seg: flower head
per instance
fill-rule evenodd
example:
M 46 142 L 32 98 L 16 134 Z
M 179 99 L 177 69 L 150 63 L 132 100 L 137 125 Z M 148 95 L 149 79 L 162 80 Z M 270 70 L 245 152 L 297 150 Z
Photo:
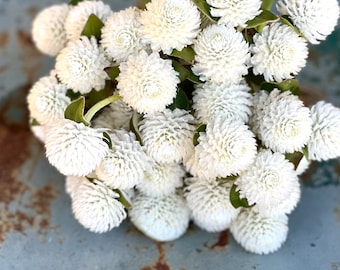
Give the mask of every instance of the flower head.
M 153 53 L 149 55 L 144 51 L 142 51 L 136 55 L 132 55 L 128 58 L 127 62 L 123 62 L 120 66 L 120 73 L 117 79 L 118 83 L 117 88 L 124 101 L 134 109 L 141 113 L 152 113 L 162 111 L 166 108 L 166 106 L 172 103 L 177 91 L 177 84 L 180 82 L 176 72 L 173 68 L 170 60 L 165 60 L 161 59 L 158 53 Z
M 251 58 L 251 63 L 253 67 L 254 74 L 263 74 L 266 81 L 274 81 L 281 82 L 282 80 L 292 78 L 292 75 L 296 75 L 306 64 L 306 59 L 308 55 L 308 50 L 306 41 L 297 34 L 291 27 L 277 23 L 274 23 L 264 28 L 261 33 L 255 34 L 253 38 L 254 43 L 250 48 L 250 50 L 253 55 Z
M 134 225 L 147 236 L 157 241 L 172 241 L 184 234 L 189 224 L 190 215 L 189 210 L 186 205 L 185 199 L 181 195 L 173 194 L 160 199 L 156 197 L 151 197 L 141 194 L 137 194 L 133 200 L 132 207 L 129 211 L 129 217 Z
M 66 176 L 65 181 L 65 191 L 69 194 L 71 198 L 73 198 L 75 193 L 76 193 L 79 187 L 83 182 L 87 182 L 89 181 L 86 177 L 70 176 Z
M 212 25 L 202 30 L 202 31 L 198 36 L 194 44 L 195 58 L 195 62 L 192 68 L 193 72 L 200 77 L 200 79 L 204 81 L 209 80 L 219 83 L 239 84 L 243 75 L 248 74 L 247 65 L 250 59 L 249 48 L 241 33 L 236 31 L 234 28 L 223 25 Z
M 200 22 L 200 14 L 194 3 L 190 0 L 154 0 L 146 5 L 146 10 L 143 11 L 140 18 L 141 26 L 140 32 L 144 42 L 151 45 L 151 49 L 155 51 L 162 51 L 167 54 L 171 53 L 173 49 L 181 50 L 188 45 L 192 44 L 199 32 Z
M 337 0 L 306 0 L 302 1 L 298 0 L 279 0 L 277 4 L 277 8 L 281 14 L 288 15 L 293 23 L 312 44 L 318 44 L 321 40 L 325 40 L 327 36 L 331 34 L 337 24 L 339 16 L 339 4 Z

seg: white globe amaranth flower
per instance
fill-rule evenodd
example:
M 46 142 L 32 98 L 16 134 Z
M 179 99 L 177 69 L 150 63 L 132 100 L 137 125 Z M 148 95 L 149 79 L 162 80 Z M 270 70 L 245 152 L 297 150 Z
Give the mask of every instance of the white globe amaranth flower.
M 210 171 L 205 169 L 205 167 L 202 167 L 200 163 L 199 162 L 200 152 L 204 151 L 203 150 L 202 148 L 196 148 L 193 144 L 191 145 L 190 146 L 190 150 L 191 149 L 187 156 L 183 159 L 183 164 L 185 168 L 192 176 L 197 177 L 203 177 L 209 178 L 209 173 Z M 214 176 L 215 175 L 211 176 L 214 177 Z
M 240 210 L 233 207 L 230 202 L 229 195 L 232 184 L 227 182 L 219 181 L 215 179 L 201 178 L 197 178 L 195 179 L 190 179 L 185 189 L 185 197 L 187 201 L 187 204 L 191 212 L 191 217 L 196 225 L 209 232 L 219 232 L 228 228 L 232 220 L 236 217 Z
M 146 114 L 141 122 L 140 121 L 139 128 L 143 143 L 148 154 L 155 160 L 161 163 L 166 163 L 179 162 L 183 160 L 183 158 L 187 156 L 191 149 L 190 147 L 193 141 L 195 127 L 194 125 L 195 121 L 194 117 L 185 110 L 177 109 L 173 110 L 167 109 L 162 112 L 151 114 Z
M 90 181 L 85 177 L 71 176 L 66 176 L 65 181 L 65 190 L 67 194 L 69 194 L 71 198 L 73 198 L 75 193 L 76 193 L 80 185 L 84 182 Z
M 254 160 L 257 152 L 255 136 L 242 121 L 230 120 L 223 117 L 218 117 L 207 124 L 206 131 L 205 133 L 201 133 L 198 139 L 199 143 L 196 147 L 200 154 L 199 157 L 199 163 L 200 167 L 204 168 L 208 171 L 211 178 L 218 177 L 226 177 L 232 175 L 238 174 L 247 168 Z
M 154 163 L 152 167 L 146 171 L 144 176 L 144 180 L 135 187 L 144 194 L 148 196 L 162 198 L 163 196 L 167 196 L 176 192 L 176 188 L 183 186 L 183 178 L 185 175 L 185 171 L 183 167 L 178 163 Z
M 107 75 L 104 70 L 110 63 L 106 57 L 103 49 L 97 45 L 97 40 L 93 36 L 89 39 L 83 35 L 79 40 L 70 41 L 64 49 L 62 49 L 56 59 L 55 67 L 57 75 L 61 82 L 74 91 L 83 94 L 89 93 L 93 88 L 96 90 L 100 90 L 104 88 Z
M 289 91 L 282 92 L 278 89 L 274 89 L 270 93 L 262 106 L 262 110 L 258 110 L 257 115 L 253 117 L 258 120 L 258 137 L 266 147 L 270 148 L 274 151 L 284 153 L 292 153 L 296 151 L 300 151 L 308 143 L 312 130 L 312 121 L 309 108 L 305 107 L 300 99 Z
M 172 103 L 177 91 L 177 85 L 180 81 L 177 75 L 178 74 L 174 69 L 170 60 L 161 59 L 159 53 L 153 53 L 149 55 L 144 51 L 142 51 L 137 54 L 130 56 L 127 61 L 120 64 L 120 73 L 117 79 L 117 88 L 124 101 L 125 102 L 140 113 L 153 113 L 163 111 L 165 110 L 166 106 Z
M 103 141 L 104 137 L 103 133 L 106 129 L 96 129 L 85 126 L 83 123 L 77 123 L 67 119 L 63 119 L 54 123 L 46 128 L 46 144 L 45 142 L 46 154 L 48 160 L 53 166 L 57 168 L 59 172 L 65 175 L 80 176 L 85 176 L 92 172 L 100 163 L 102 159 L 106 156 L 109 150 L 108 145 Z
M 261 150 L 258 154 L 253 164 L 249 166 L 247 170 L 241 173 L 235 182 L 240 193 L 240 197 L 248 200 L 249 206 L 254 204 L 253 210 L 265 216 L 270 216 L 288 214 L 292 212 L 296 206 L 300 198 L 300 186 L 298 177 L 293 164 L 286 160 L 284 155 L 276 152 L 272 154 L 271 150 Z
M 112 190 L 101 182 L 96 180 L 92 181 L 94 182 L 86 181 L 82 182 L 78 187 L 77 191 L 72 195 L 72 211 L 75 217 L 82 226 L 94 233 L 104 233 L 109 231 L 116 227 L 118 227 L 127 216 L 126 212 L 123 205 L 118 199 L 120 194 Z
M 329 103 L 322 101 L 320 101 L 311 107 L 311 115 L 313 124 L 312 127 L 312 134 L 310 139 L 307 145 L 310 159 L 320 161 L 327 160 L 339 157 L 340 155 L 340 109 Z
M 246 22 L 252 19 L 261 13 L 260 9 L 262 2 L 261 0 L 241 0 L 237 1 L 231 0 L 207 0 L 207 3 L 211 6 L 210 11 L 211 15 L 215 17 L 219 17 L 218 24 L 225 24 L 230 26 L 235 27 L 239 26 L 245 28 L 246 26 Z
M 302 174 L 307 171 L 307 170 L 309 167 L 311 163 L 311 160 L 306 158 L 307 157 L 303 156 L 298 165 L 296 169 L 295 168 L 296 172 L 296 173 L 298 176 Z
M 308 51 L 307 42 L 296 33 L 291 27 L 277 23 L 273 23 L 263 29 L 261 33 L 255 34 L 253 38 L 254 44 L 250 46 L 250 52 L 252 53 L 251 62 L 253 69 L 254 75 L 263 74 L 265 81 L 275 81 L 280 82 L 285 79 L 289 79 L 298 74 L 301 69 L 306 65 L 306 60 L 308 56 Z
M 255 134 L 259 134 L 260 126 L 261 120 L 262 122 L 262 117 L 261 113 L 266 105 L 266 101 L 269 95 L 270 94 L 266 91 L 262 90 L 255 92 L 252 97 L 252 102 L 253 106 L 252 107 L 252 111 L 249 120 L 249 124 L 251 128 L 251 129 Z
M 144 43 L 150 44 L 152 51 L 158 51 L 162 50 L 165 54 L 170 54 L 173 49 L 180 51 L 185 47 L 192 44 L 199 32 L 200 22 L 200 14 L 195 4 L 190 0 L 153 0 L 146 4 L 146 9 L 141 12 L 140 21 L 141 25 L 140 32 Z
M 142 45 L 141 40 L 139 33 L 140 24 L 138 19 L 140 14 L 140 10 L 135 7 L 130 7 L 122 11 L 113 13 L 107 20 L 105 24 L 101 30 L 102 34 L 100 42 L 108 56 L 112 58 L 115 61 L 119 63 L 127 60 L 128 56 L 136 53 L 143 49 L 145 46 Z
M 190 213 L 185 200 L 181 195 L 173 194 L 162 198 L 162 199 L 155 197 L 151 197 L 141 194 L 137 194 L 133 200 L 132 207 L 129 211 L 129 216 L 132 223 L 142 232 L 149 237 L 157 241 L 172 241 L 178 238 L 184 234 L 188 227 L 190 218 Z
M 245 124 L 248 120 L 251 110 L 252 101 L 249 86 L 245 84 L 232 85 L 226 84 L 220 84 L 208 81 L 208 82 L 196 85 L 196 89 L 193 93 L 193 108 L 195 111 L 195 115 L 200 122 L 207 123 L 212 120 L 214 117 L 222 115 L 228 119 L 241 119 Z
M 110 6 L 106 4 L 102 1 L 94 1 L 89 0 L 85 1 L 82 1 L 77 4 L 71 8 L 65 21 L 65 28 L 68 40 L 78 40 L 81 36 L 83 30 L 90 15 L 93 14 L 96 16 L 105 24 L 106 20 L 112 13 Z
M 251 209 L 244 209 L 233 221 L 230 226 L 230 231 L 237 242 L 247 251 L 258 254 L 268 254 L 277 251 L 287 239 L 288 231 L 288 218 L 286 215 L 282 215 L 274 217 L 264 217 L 257 213 Z
M 107 186 L 120 189 L 129 189 L 140 183 L 144 180 L 144 172 L 151 167 L 151 160 L 143 150 L 140 144 L 136 139 L 134 133 L 121 130 L 117 130 L 110 134 L 112 144 L 112 147 L 96 169 L 96 174 L 99 179 L 104 182 Z
M 35 137 L 36 138 L 42 143 L 45 143 L 45 136 L 46 138 L 45 131 L 45 127 L 41 125 L 34 125 L 30 124 L 30 126 L 29 126 L 31 131 Z
M 66 84 L 59 83 L 55 76 L 46 76 L 40 78 L 32 87 L 29 91 L 27 96 L 28 108 L 30 113 L 30 117 L 36 120 L 41 125 L 52 123 L 56 120 L 64 118 L 64 112 L 66 108 L 71 102 L 70 98 L 66 96 L 67 88 Z
M 66 4 L 60 4 L 56 5 L 53 5 L 46 8 L 39 12 L 34 19 L 32 25 L 32 38 L 34 42 L 36 47 L 43 53 L 48 55 L 54 57 L 66 46 L 67 40 L 66 32 L 64 27 L 64 23 L 69 11 L 70 6 Z
M 314 44 L 318 44 L 333 32 L 337 24 L 339 16 L 339 4 L 337 0 L 303 0 L 305 1 L 297 0 L 279 0 L 276 7 L 281 14 L 289 16 L 293 23 L 300 31 L 306 38 L 310 43 Z
M 195 54 L 194 63 L 191 70 L 203 81 L 211 80 L 217 83 L 239 84 L 242 80 L 242 76 L 248 74 L 248 66 L 250 58 L 249 47 L 241 33 L 236 31 L 234 28 L 223 25 L 216 25 L 216 24 L 207 27 L 201 31 L 194 43 L 194 48 Z

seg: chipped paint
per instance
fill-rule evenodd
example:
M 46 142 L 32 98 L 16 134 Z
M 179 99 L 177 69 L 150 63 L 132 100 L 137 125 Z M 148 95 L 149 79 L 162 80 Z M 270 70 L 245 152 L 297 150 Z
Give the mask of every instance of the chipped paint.
M 166 252 L 164 248 L 165 243 L 157 242 L 155 242 L 157 249 L 158 253 L 158 257 L 156 261 L 153 265 L 148 266 L 144 266 L 139 270 L 171 270 L 170 266 L 168 264 L 166 257 Z
M 204 247 L 208 248 L 211 251 L 221 251 L 226 249 L 228 245 L 229 242 L 228 237 L 228 231 L 223 231 L 221 232 L 220 232 L 217 240 L 215 243 L 210 245 L 206 242 L 205 244 L 204 242 Z

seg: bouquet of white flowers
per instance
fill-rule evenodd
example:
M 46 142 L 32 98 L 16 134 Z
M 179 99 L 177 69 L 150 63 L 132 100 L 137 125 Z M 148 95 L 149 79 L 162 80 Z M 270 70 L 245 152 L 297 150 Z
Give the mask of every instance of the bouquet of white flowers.
M 271 13 L 274 0 L 150 0 L 143 9 L 132 7 L 115 13 L 102 1 L 72 1 L 68 4 L 53 5 L 41 11 L 35 18 L 32 28 L 32 38 L 40 51 L 56 58 L 55 67 L 48 76 L 43 77 L 33 85 L 27 97 L 32 131 L 44 143 L 48 161 L 66 176 L 66 191 L 71 195 L 73 216 L 86 228 L 95 233 L 107 232 L 121 224 L 128 216 L 133 224 L 146 235 L 158 241 L 171 241 L 184 234 L 190 221 L 206 231 L 215 232 L 229 229 L 236 241 L 249 251 L 260 254 L 266 254 L 276 251 L 288 237 L 288 216 L 295 208 L 300 198 L 299 176 L 308 166 L 311 160 L 320 161 L 340 157 L 340 109 L 322 100 L 308 108 L 300 98 L 299 83 L 295 77 L 305 65 L 308 57 L 308 42 L 316 44 L 325 39 L 335 28 L 339 15 L 338 0 L 280 0 L 275 4 L 279 14 Z

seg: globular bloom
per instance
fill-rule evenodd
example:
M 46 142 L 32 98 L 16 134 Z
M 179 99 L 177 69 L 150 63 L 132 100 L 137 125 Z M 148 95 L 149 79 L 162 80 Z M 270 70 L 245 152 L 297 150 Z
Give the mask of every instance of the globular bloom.
M 107 144 L 103 141 L 104 137 L 103 133 L 106 129 L 96 129 L 85 126 L 83 123 L 77 123 L 67 119 L 63 119 L 54 123 L 46 128 L 46 141 L 45 145 L 46 151 L 46 155 L 50 163 L 58 169 L 63 175 L 81 176 L 85 176 L 92 172 L 106 155 L 109 149 Z
M 187 229 L 189 224 L 190 213 L 183 196 L 173 194 L 160 199 L 156 197 L 151 197 L 141 194 L 137 194 L 132 201 L 132 207 L 129 211 L 129 216 L 132 223 L 142 232 L 147 236 L 157 241 L 172 241 L 183 235 Z
M 114 191 L 98 180 L 94 180 L 93 182 L 87 181 L 82 182 L 78 187 L 77 191 L 73 194 L 72 201 L 72 210 L 75 217 L 82 226 L 94 233 L 104 233 L 109 231 L 116 227 L 118 227 L 127 216 L 126 212 L 123 205 L 119 200 L 120 194 Z
M 235 183 L 240 193 L 240 198 L 246 198 L 251 206 L 254 203 L 253 210 L 265 216 L 273 216 L 291 213 L 296 206 L 300 198 L 300 186 L 297 174 L 292 163 L 285 159 L 284 155 L 276 152 L 272 154 L 271 150 L 261 150 L 258 154 L 253 164 L 249 166 L 247 170 L 241 173 Z
M 193 107 L 195 111 L 195 115 L 200 122 L 207 123 L 216 117 L 222 115 L 228 119 L 241 119 L 245 123 L 247 122 L 251 111 L 252 100 L 249 86 L 245 84 L 231 85 L 221 83 L 207 82 L 201 84 L 197 84 L 194 92 L 193 93 Z
M 70 176 L 66 176 L 65 181 L 65 191 L 69 194 L 71 198 L 73 198 L 75 193 L 76 193 L 80 185 L 84 182 L 89 181 L 86 177 Z
M 283 153 L 292 153 L 296 151 L 300 151 L 308 142 L 312 131 L 312 121 L 309 108 L 305 107 L 300 99 L 296 96 L 287 91 L 282 92 L 277 89 L 273 89 L 270 93 L 264 103 L 259 105 L 261 109 L 255 109 L 256 115 L 254 113 L 254 121 L 258 121 L 257 125 L 258 127 L 258 137 L 266 147 L 268 147 L 275 151 Z
M 28 94 L 27 97 L 28 106 L 31 118 L 35 119 L 40 125 L 44 125 L 50 123 L 52 123 L 56 120 L 64 118 L 64 112 L 67 106 L 71 102 L 70 98 L 66 96 L 67 88 L 65 84 L 59 83 L 55 76 L 50 75 L 41 78 L 33 85 Z
M 64 27 L 64 23 L 69 11 L 69 5 L 65 4 L 60 4 L 58 5 L 53 5 L 44 9 L 38 13 L 33 21 L 32 26 L 32 38 L 36 46 L 41 52 L 50 56 L 55 56 L 66 46 L 67 40 L 66 32 Z
M 232 220 L 236 218 L 237 214 L 239 213 L 239 209 L 234 208 L 230 202 L 229 195 L 232 184 L 227 182 L 219 181 L 215 179 L 203 178 L 192 178 L 190 179 L 186 179 L 187 185 L 185 189 L 185 197 L 187 201 L 187 204 L 191 212 L 191 217 L 196 225 L 209 232 L 217 232 L 222 231 L 228 228 Z
M 246 27 L 246 22 L 253 19 L 256 16 L 260 14 L 260 10 L 262 2 L 261 0 L 241 0 L 237 1 L 231 0 L 207 0 L 207 3 L 211 6 L 210 11 L 211 15 L 215 17 L 219 17 L 218 23 L 225 24 L 234 27 L 240 26 L 241 27 Z
M 320 161 L 336 158 L 340 156 L 340 109 L 336 107 L 329 103 L 322 101 L 320 101 L 311 107 L 311 115 L 313 124 L 312 127 L 312 134 L 310 139 L 307 145 L 310 159 Z
M 182 161 L 184 157 L 186 157 L 190 151 L 190 145 L 192 144 L 195 127 L 194 125 L 195 121 L 194 117 L 185 110 L 178 109 L 172 110 L 167 109 L 162 112 L 151 114 L 146 114 L 140 124 L 139 129 L 141 133 L 143 143 L 148 154 L 149 155 L 158 162 L 165 163 L 169 163 Z
M 113 13 L 107 20 L 101 31 L 102 32 L 101 41 L 100 41 L 108 56 L 118 63 L 126 61 L 129 55 L 139 52 L 144 46 L 142 45 L 140 36 L 139 31 L 140 24 L 138 19 L 140 14 L 140 10 L 134 7 L 130 7 L 122 11 Z
M 278 250 L 282 245 L 286 241 L 288 233 L 288 217 L 285 215 L 281 215 L 273 217 L 264 217 L 257 213 L 251 209 L 244 209 L 236 218 L 231 224 L 230 230 L 235 240 L 246 250 L 258 254 L 267 254 L 272 253 Z
M 192 44 L 199 32 L 200 22 L 200 14 L 195 4 L 190 0 L 154 0 L 146 5 L 146 9 L 141 14 L 140 20 L 141 26 L 140 32 L 144 42 L 150 45 L 152 50 L 157 51 L 161 50 L 166 54 L 170 54 L 173 49 L 181 50 L 188 45 Z
M 250 48 L 250 52 L 252 53 L 251 62 L 254 74 L 262 74 L 266 81 L 274 81 L 281 82 L 282 80 L 292 78 L 292 76 L 298 74 L 301 69 L 306 65 L 306 61 L 308 54 L 307 42 L 302 38 L 290 27 L 286 25 L 282 25 L 279 23 L 273 23 L 263 29 L 261 33 L 255 34 L 253 38 L 254 43 Z
M 87 0 L 85 1 L 81 1 L 76 5 L 71 8 L 65 21 L 65 28 L 68 40 L 77 40 L 79 39 L 89 17 L 92 13 L 96 16 L 105 24 L 107 19 L 112 13 L 110 6 L 103 3 L 103 1 L 95 1 Z
M 96 39 L 92 36 L 91 39 L 83 36 L 78 40 L 70 41 L 65 48 L 61 50 L 60 54 L 56 57 L 56 63 L 55 67 L 57 75 L 61 82 L 65 84 L 69 88 L 76 92 L 78 91 L 82 94 L 89 93 L 92 89 L 101 90 L 105 85 L 105 80 L 108 76 L 103 69 L 108 66 L 109 62 L 106 58 L 105 54 L 102 48 L 97 45 Z
M 180 82 L 176 72 L 173 68 L 170 60 L 165 60 L 161 59 L 158 53 L 153 53 L 149 55 L 144 51 L 142 51 L 135 55 L 131 55 L 126 62 L 121 63 L 120 67 L 120 73 L 117 79 L 118 83 L 117 88 L 124 101 L 134 109 L 141 113 L 153 113 L 165 110 L 166 106 L 172 103 L 177 91 L 177 84 Z
M 243 122 L 234 120 L 231 121 L 222 117 L 216 117 L 213 121 L 208 123 L 206 129 L 205 133 L 201 132 L 198 139 L 199 143 L 196 147 L 196 151 L 199 151 L 199 164 L 201 168 L 206 168 L 211 178 L 216 177 L 225 177 L 237 174 L 246 169 L 254 160 L 257 152 L 256 145 L 256 141 L 253 134 Z
M 331 34 L 335 27 L 336 27 L 339 16 L 339 4 L 337 0 L 306 0 L 302 1 L 298 0 L 279 0 L 277 4 L 277 8 L 281 14 L 289 16 L 293 23 L 300 31 L 306 38 L 311 44 L 319 44 L 321 40 L 325 40 L 327 36 Z
M 248 74 L 248 66 L 250 58 L 249 48 L 241 33 L 236 31 L 234 28 L 223 25 L 218 25 L 214 24 L 203 29 L 198 36 L 194 43 L 194 48 L 195 54 L 194 63 L 192 67 L 193 72 L 203 81 L 211 80 L 217 83 L 239 84 L 241 82 L 242 76 Z
M 96 169 L 96 174 L 99 179 L 104 182 L 107 186 L 120 189 L 129 189 L 140 183 L 144 180 L 144 173 L 151 165 L 151 159 L 146 154 L 137 140 L 134 133 L 121 130 L 117 130 L 110 134 L 112 144 L 112 147 Z

